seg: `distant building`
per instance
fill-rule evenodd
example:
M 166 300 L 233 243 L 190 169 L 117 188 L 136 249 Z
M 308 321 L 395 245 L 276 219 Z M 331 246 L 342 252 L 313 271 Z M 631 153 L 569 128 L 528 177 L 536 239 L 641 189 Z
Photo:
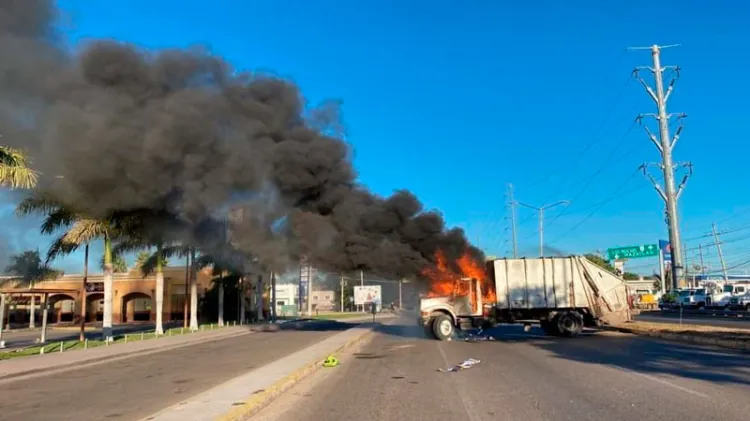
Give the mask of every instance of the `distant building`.
M 332 311 L 337 308 L 335 300 L 336 296 L 335 292 L 331 290 L 312 290 L 312 304 L 313 310 L 324 311 Z
M 298 305 L 298 285 L 291 283 L 284 283 L 282 284 L 276 283 L 275 299 L 276 313 L 281 316 L 285 316 L 292 311 L 286 311 L 287 306 L 294 306 L 295 309 Z
M 140 270 L 135 269 L 125 273 L 113 273 L 113 323 L 123 323 L 137 321 L 152 321 L 156 319 L 155 307 L 152 302 L 155 292 L 155 275 L 144 276 Z M 163 272 L 165 281 L 162 317 L 164 321 L 182 320 L 186 293 L 185 267 L 166 267 Z M 53 294 L 49 296 L 51 309 L 50 314 L 50 323 L 75 322 L 80 321 L 81 305 L 80 294 Z M 104 296 L 103 274 L 90 274 L 87 279 L 86 298 L 86 322 L 102 321 Z M 81 290 L 83 282 L 83 274 L 66 274 L 54 280 L 35 283 L 34 287 L 38 289 L 54 289 Z M 31 294 L 13 295 L 10 303 L 10 316 L 14 323 L 22 323 L 28 320 Z M 211 270 L 198 271 L 197 277 L 198 291 L 200 296 L 211 284 Z M 37 293 L 36 304 L 36 311 L 41 314 L 40 299 Z M 13 281 L 5 283 L 4 288 L 14 288 Z

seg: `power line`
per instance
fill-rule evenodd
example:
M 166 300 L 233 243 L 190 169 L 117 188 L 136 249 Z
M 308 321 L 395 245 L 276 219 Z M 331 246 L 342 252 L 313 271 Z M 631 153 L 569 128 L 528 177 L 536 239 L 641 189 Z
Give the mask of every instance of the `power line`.
M 620 161 L 634 149 L 632 147 L 616 161 L 612 162 L 612 159 L 622 146 L 624 140 L 632 130 L 635 125 L 636 121 L 634 121 L 622 137 L 616 144 L 615 148 L 610 153 L 602 162 L 598 169 L 590 176 L 581 189 L 571 200 L 571 206 L 583 195 L 602 172 L 612 164 Z M 554 222 L 562 216 L 568 213 L 570 209 L 570 205 L 562 210 L 554 217 L 550 223 Z
M 531 184 L 528 188 L 534 187 L 546 181 L 555 174 L 563 170 L 568 170 L 572 167 L 575 167 L 589 149 L 601 140 L 598 137 L 610 117 L 620 102 L 629 85 L 633 79 L 633 73 L 631 73 L 617 94 L 614 101 L 605 114 L 590 140 L 585 145 L 583 149 L 573 164 L 567 163 L 550 172 L 545 176 Z M 558 184 L 558 188 L 554 189 L 557 190 L 566 181 L 570 174 L 570 172 L 566 172 L 566 175 L 562 182 Z M 623 50 L 622 54 L 618 60 L 618 64 L 622 59 L 627 51 L 628 50 Z
M 555 239 L 555 241 L 559 241 L 560 239 L 565 237 L 576 230 L 580 226 L 584 223 L 605 206 L 609 203 L 622 196 L 619 192 L 624 189 L 636 175 L 638 171 L 634 171 L 609 197 L 595 206 L 595 208 L 580 221 L 577 223 L 569 230 Z
M 746 226 L 740 228 L 718 232 L 719 235 L 723 235 L 750 229 L 750 226 Z M 685 240 L 683 241 L 688 242 L 706 238 L 713 237 L 713 233 L 709 233 L 707 234 L 706 234 L 694 237 Z

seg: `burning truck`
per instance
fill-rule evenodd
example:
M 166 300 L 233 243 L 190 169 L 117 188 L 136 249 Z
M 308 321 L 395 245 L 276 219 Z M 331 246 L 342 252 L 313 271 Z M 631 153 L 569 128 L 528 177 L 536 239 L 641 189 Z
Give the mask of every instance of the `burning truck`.
M 625 282 L 621 278 L 601 268 L 582 256 L 509 259 L 498 259 L 486 262 L 486 268 L 466 255 L 456 262 L 457 270 L 449 268 L 443 256 L 438 253 L 435 267 L 424 270 L 422 274 L 431 281 L 430 291 L 420 299 L 420 322 L 429 334 L 439 340 L 449 340 L 457 329 L 489 328 L 501 323 L 523 323 L 528 326 L 532 322 L 538 322 L 546 335 L 571 337 L 580 334 L 584 327 L 598 327 L 604 324 L 619 324 L 631 318 Z

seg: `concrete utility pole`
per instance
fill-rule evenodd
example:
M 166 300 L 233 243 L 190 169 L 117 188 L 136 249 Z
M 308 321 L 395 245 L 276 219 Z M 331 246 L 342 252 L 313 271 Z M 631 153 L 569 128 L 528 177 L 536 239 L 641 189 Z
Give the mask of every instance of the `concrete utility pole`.
M 276 273 L 272 271 L 271 274 L 271 292 L 270 290 L 271 306 L 270 310 L 271 312 L 271 322 L 275 324 L 277 317 L 277 313 L 276 308 L 277 308 L 276 285 Z
M 719 240 L 718 234 L 715 222 L 712 226 L 712 230 L 720 261 L 722 268 L 725 283 L 728 281 L 728 275 L 726 265 L 724 260 L 720 241 Z
M 308 263 L 307 268 L 308 283 L 307 300 L 307 316 L 311 316 L 312 314 L 313 280 L 313 272 L 312 268 Z
M 509 183 L 508 186 L 508 197 L 511 216 L 511 226 L 512 240 L 513 254 L 513 258 L 518 258 L 517 247 L 516 219 L 515 211 L 516 203 L 513 197 L 513 185 Z
M 360 286 L 363 287 L 364 285 L 364 275 L 363 270 L 360 270 Z M 363 303 L 361 306 L 361 311 L 364 312 L 365 312 L 365 306 Z
M 665 202 L 671 251 L 673 284 L 674 288 L 679 287 L 680 283 L 685 281 L 684 274 L 685 269 L 679 227 L 677 205 L 678 199 L 692 171 L 692 164 L 682 164 L 690 171 L 685 175 L 679 186 L 675 189 L 675 166 L 672 156 L 672 152 L 683 128 L 681 122 L 674 136 L 670 138 L 669 131 L 669 118 L 676 117 L 681 120 L 686 114 L 668 114 L 666 105 L 669 97 L 679 76 L 679 67 L 673 66 L 662 66 L 660 60 L 661 49 L 677 45 L 663 46 L 654 45 L 650 47 L 639 47 L 630 49 L 648 49 L 652 51 L 653 67 L 648 66 L 636 68 L 634 74 L 657 106 L 657 114 L 643 114 L 638 117 L 640 122 L 644 116 L 655 118 L 659 125 L 659 139 L 645 125 L 644 127 L 649 137 L 661 154 L 661 163 L 655 164 L 663 171 L 664 187 L 663 189 L 647 171 L 647 163 L 640 166 L 644 173 L 650 180 L 659 194 Z M 654 75 L 655 89 L 648 85 L 639 75 L 639 70 L 648 70 Z M 663 74 L 666 69 L 675 70 L 675 76 L 669 83 L 665 93 L 664 87 Z
M 401 279 L 399 279 L 399 291 L 398 289 L 399 295 L 399 309 L 403 308 L 402 303 L 402 290 L 403 278 Z
M 344 313 L 344 303 L 345 285 L 346 287 L 343 273 L 341 273 L 340 276 L 340 312 Z
M 550 205 L 547 205 L 539 207 L 534 206 L 519 202 L 516 203 L 520 205 L 537 211 L 538 211 L 539 215 L 539 237 L 540 257 L 544 257 L 544 253 L 543 249 L 544 243 L 544 223 L 543 225 L 544 217 L 544 211 L 551 208 L 558 206 L 558 205 L 569 204 L 570 202 L 566 200 L 563 200 Z
M 701 275 L 705 275 L 705 268 L 704 264 L 702 248 L 702 244 L 699 244 L 699 254 L 701 271 Z

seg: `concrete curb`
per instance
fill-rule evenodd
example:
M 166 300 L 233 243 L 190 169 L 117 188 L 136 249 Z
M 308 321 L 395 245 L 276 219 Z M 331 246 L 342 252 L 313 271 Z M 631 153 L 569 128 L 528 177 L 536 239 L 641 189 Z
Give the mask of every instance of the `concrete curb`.
M 35 377 L 52 373 L 63 372 L 99 364 L 116 361 L 140 355 L 147 355 L 194 345 L 216 340 L 221 340 L 254 333 L 259 331 L 253 329 L 245 331 L 229 331 L 223 335 L 201 336 L 194 333 L 194 340 L 172 344 L 161 347 L 157 347 L 128 351 L 112 355 L 99 356 L 88 359 L 75 361 L 53 366 L 34 368 L 24 371 L 6 374 L 0 374 L 0 383 L 20 379 L 18 378 Z M 40 358 L 33 356 L 19 358 Z M 86 350 L 80 350 L 72 352 L 86 352 Z M 161 339 L 151 339 L 158 342 Z
M 603 326 L 602 330 L 618 332 L 650 337 L 660 339 L 676 342 L 688 343 L 692 344 L 718 347 L 742 351 L 750 351 L 750 340 L 736 340 L 711 338 L 693 334 L 689 334 L 669 332 L 659 332 L 622 327 L 607 326 Z
M 216 418 L 216 421 L 240 421 L 245 420 L 258 412 L 269 404 L 283 393 L 302 380 L 322 368 L 322 362 L 328 355 L 340 353 L 344 351 L 367 341 L 374 335 L 376 325 L 370 325 L 364 332 L 356 337 L 351 339 L 343 345 L 336 349 L 317 356 L 308 363 L 285 377 L 275 382 L 269 387 L 259 393 L 254 394 L 241 405 L 220 417 Z

